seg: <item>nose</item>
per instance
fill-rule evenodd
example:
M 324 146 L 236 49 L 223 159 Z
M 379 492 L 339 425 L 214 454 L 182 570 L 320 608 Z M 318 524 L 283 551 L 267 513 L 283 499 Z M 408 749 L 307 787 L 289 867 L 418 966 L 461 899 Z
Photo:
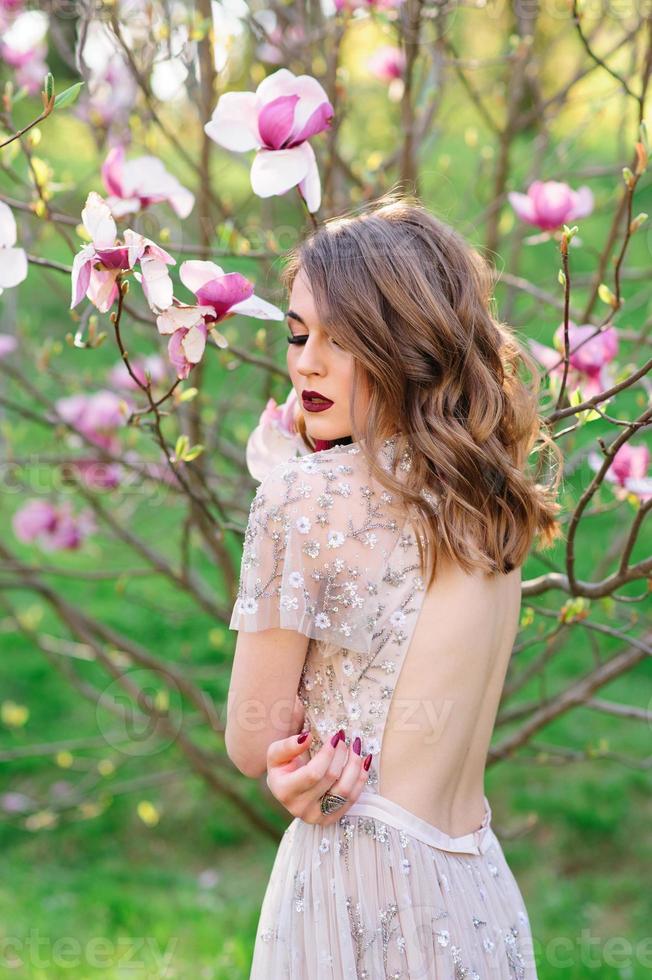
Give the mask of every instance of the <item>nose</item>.
M 316 342 L 311 336 L 300 350 L 300 354 L 296 363 L 296 367 L 299 374 L 305 377 L 313 375 L 323 375 L 325 366 L 323 354 L 319 353 L 319 348 Z

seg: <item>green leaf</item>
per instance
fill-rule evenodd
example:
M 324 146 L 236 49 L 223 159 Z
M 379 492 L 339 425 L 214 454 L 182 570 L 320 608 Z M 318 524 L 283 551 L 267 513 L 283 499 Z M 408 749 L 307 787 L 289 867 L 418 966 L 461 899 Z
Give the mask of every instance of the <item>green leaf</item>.
M 182 392 L 179 397 L 179 402 L 186 402 L 190 401 L 195 398 L 198 393 L 198 389 L 195 387 L 190 387 Z
M 578 405 L 582 403 L 583 399 L 580 388 L 578 387 L 570 394 L 569 399 L 569 403 L 572 407 Z
M 184 454 L 187 449 L 189 444 L 189 440 L 187 435 L 183 434 L 178 437 L 175 446 L 175 455 L 177 459 L 184 458 Z
M 54 108 L 62 108 L 73 103 L 76 99 L 81 88 L 85 84 L 83 81 L 74 84 L 60 93 L 55 97 L 54 104 Z
M 582 422 L 587 423 L 601 418 L 601 414 L 595 409 L 590 409 L 578 414 L 582 415 Z
M 599 298 L 606 304 L 614 308 L 616 307 L 616 297 L 605 283 L 601 283 L 599 286 L 598 291 Z
M 184 453 L 183 458 L 184 461 L 187 462 L 191 461 L 197 458 L 203 452 L 205 447 L 201 444 L 197 444 L 191 448 Z

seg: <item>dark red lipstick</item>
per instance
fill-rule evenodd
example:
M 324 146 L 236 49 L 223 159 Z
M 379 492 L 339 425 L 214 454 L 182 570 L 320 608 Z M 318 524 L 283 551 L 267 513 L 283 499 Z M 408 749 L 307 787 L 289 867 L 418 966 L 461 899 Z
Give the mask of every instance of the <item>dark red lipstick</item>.
M 318 392 L 311 390 L 304 390 L 302 393 L 302 402 L 305 409 L 310 412 L 321 412 L 331 407 L 335 403 Z

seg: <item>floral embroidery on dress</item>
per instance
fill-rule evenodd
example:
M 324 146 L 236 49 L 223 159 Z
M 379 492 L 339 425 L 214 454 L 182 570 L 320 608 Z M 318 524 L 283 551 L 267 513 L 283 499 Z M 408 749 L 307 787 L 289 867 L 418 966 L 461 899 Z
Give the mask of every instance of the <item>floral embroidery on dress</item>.
M 296 630 L 308 638 L 298 691 L 313 738 L 308 750 L 313 756 L 334 732 L 343 727 L 348 746 L 359 735 L 362 755 L 374 754 L 364 790 L 381 795 L 380 772 L 384 733 L 393 696 L 426 591 L 419 567 L 417 536 L 412 522 L 389 511 L 394 496 L 371 477 L 358 444 L 352 444 L 288 460 L 267 473 L 252 502 L 245 534 L 240 581 L 230 627 L 251 632 L 276 627 Z M 295 818 L 284 833 L 264 901 L 251 976 L 253 980 L 441 980 L 536 980 L 527 915 L 497 840 L 483 854 L 454 854 L 432 847 L 378 817 L 350 813 L 325 827 Z M 406 450 L 397 457 L 395 440 L 386 440 L 379 461 L 386 469 L 409 470 L 412 458 Z M 436 509 L 440 498 L 424 491 L 424 498 Z
M 309 751 L 313 756 L 332 732 L 343 726 L 348 744 L 358 735 L 362 741 L 361 753 L 374 755 L 366 786 L 370 792 L 378 787 L 378 759 L 391 699 L 425 589 L 419 570 L 416 536 L 407 516 L 401 522 L 388 510 L 394 496 L 371 478 L 359 446 L 355 443 L 282 462 L 271 471 L 257 488 L 245 533 L 240 584 L 229 628 L 254 631 L 275 627 L 297 630 L 310 638 L 298 693 L 314 736 Z M 397 441 L 392 437 L 384 442 L 379 462 L 384 469 L 392 469 Z M 405 451 L 396 465 L 404 471 L 408 461 Z

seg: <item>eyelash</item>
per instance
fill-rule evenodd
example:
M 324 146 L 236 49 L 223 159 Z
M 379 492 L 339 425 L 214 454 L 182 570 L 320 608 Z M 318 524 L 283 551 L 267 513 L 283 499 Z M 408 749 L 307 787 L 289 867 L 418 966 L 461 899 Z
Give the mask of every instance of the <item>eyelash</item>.
M 308 334 L 302 335 L 291 335 L 293 334 L 287 336 L 288 344 L 292 344 L 303 345 L 307 340 L 309 336 Z M 334 340 L 331 341 L 338 347 L 341 346 Z

